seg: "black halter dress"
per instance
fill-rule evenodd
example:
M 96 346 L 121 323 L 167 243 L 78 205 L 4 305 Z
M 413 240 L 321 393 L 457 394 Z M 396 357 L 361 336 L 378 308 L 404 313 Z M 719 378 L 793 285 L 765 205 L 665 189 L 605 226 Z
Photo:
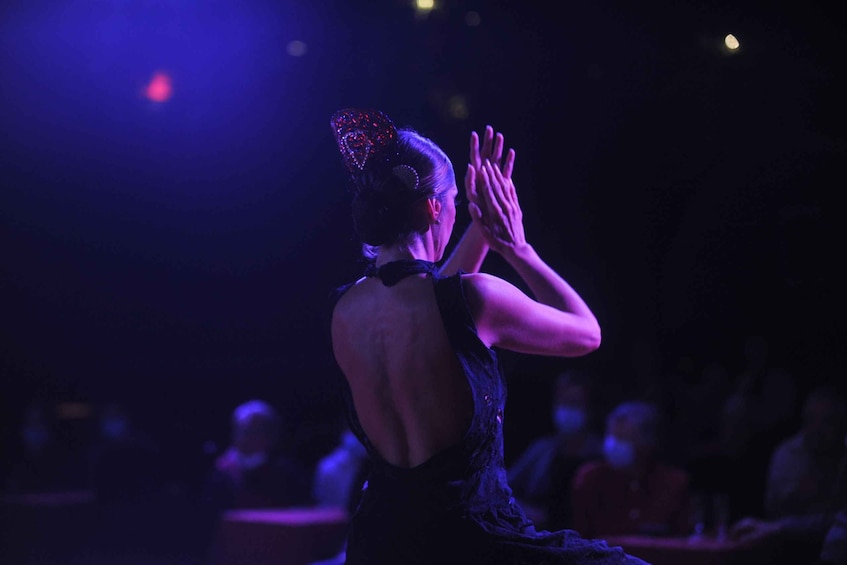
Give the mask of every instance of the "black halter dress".
M 452 347 L 463 369 L 473 396 L 474 414 L 470 425 L 461 441 L 441 451 L 422 464 L 412 468 L 397 467 L 384 460 L 370 442 L 359 422 L 348 387 L 344 386 L 348 419 L 352 431 L 362 443 L 372 459 L 372 466 L 356 509 L 352 516 L 347 541 L 347 565 L 473 565 L 612 564 L 645 565 L 644 561 L 626 554 L 621 548 L 609 546 L 605 541 L 584 539 L 574 530 L 549 531 L 536 529 L 514 498 L 507 483 L 503 446 L 504 409 L 507 395 L 506 384 L 496 351 L 485 346 L 477 336 L 474 322 L 464 296 L 461 274 L 439 278 L 435 265 L 427 261 L 403 260 L 368 269 L 364 275 L 378 277 L 389 287 L 409 275 L 427 273 L 434 286 L 436 301 Z M 336 300 L 354 283 L 337 289 Z

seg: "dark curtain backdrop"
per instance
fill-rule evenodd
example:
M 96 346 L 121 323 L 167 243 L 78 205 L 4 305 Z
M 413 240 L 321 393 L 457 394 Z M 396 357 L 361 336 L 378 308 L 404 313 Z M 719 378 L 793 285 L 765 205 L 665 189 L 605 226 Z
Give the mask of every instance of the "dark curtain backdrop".
M 546 259 L 582 292 L 604 325 L 604 345 L 589 358 L 569 361 L 505 355 L 511 387 L 509 455 L 545 426 L 549 377 L 570 364 L 590 367 L 611 403 L 626 396 L 655 394 L 685 366 L 721 361 L 734 373 L 741 370 L 743 338 L 754 333 L 769 337 L 773 362 L 792 369 L 806 386 L 844 370 L 841 209 L 844 155 L 843 70 L 837 50 L 844 33 L 833 14 L 811 3 L 780 10 L 766 3 L 658 2 L 648 5 L 606 1 L 576 5 L 488 2 L 452 4 L 421 20 L 402 2 L 112 2 L 92 3 L 6 2 L 0 13 L 0 174 L 0 320 L 0 372 L 6 449 L 15 449 L 20 410 L 33 399 L 126 403 L 139 421 L 187 468 L 200 467 L 204 440 L 225 441 L 230 410 L 241 401 L 260 396 L 280 407 L 303 457 L 314 457 L 334 439 L 326 431 L 337 422 L 336 374 L 327 337 L 329 291 L 362 272 L 348 211 L 345 181 L 327 121 L 336 108 L 349 105 L 376 106 L 439 141 L 453 158 L 461 182 L 470 131 L 494 124 L 517 150 L 516 180 L 530 239 Z M 140 93 L 156 70 L 172 75 L 174 96 L 164 104 L 147 101 Z M 728 58 L 719 44 L 725 32 L 738 33 L 743 52 Z M 485 267 L 521 284 L 502 262 L 492 256 Z M 286 52 L 292 39 L 308 46 L 302 58 Z M 467 12 L 478 12 L 480 26 L 468 25 Z M 463 211 L 456 231 L 470 221 Z

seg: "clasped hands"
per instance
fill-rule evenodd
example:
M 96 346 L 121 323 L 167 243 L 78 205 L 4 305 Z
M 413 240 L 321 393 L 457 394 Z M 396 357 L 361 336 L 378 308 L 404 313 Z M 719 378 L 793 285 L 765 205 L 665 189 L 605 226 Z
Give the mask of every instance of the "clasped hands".
M 515 151 L 511 148 L 504 153 L 504 136 L 490 126 L 486 126 L 481 141 L 478 132 L 472 132 L 470 139 L 470 158 L 464 181 L 469 212 L 473 222 L 479 227 L 488 245 L 497 252 L 501 253 L 526 244 L 522 212 L 511 176 L 514 167 Z

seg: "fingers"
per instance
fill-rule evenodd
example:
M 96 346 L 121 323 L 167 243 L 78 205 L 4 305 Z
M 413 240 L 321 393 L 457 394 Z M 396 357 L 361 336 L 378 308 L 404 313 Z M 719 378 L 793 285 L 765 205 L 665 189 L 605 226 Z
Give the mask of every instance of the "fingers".
M 515 160 L 515 150 L 510 148 L 507 153 L 505 161 L 502 168 L 504 178 L 511 178 Z
M 511 184 L 510 180 L 503 177 L 502 173 L 497 165 L 490 162 L 486 161 L 484 168 L 489 171 L 489 176 L 493 181 L 493 192 L 496 198 L 499 209 L 505 211 L 508 216 L 511 216 L 511 212 L 513 207 L 510 197 L 509 188 Z
M 498 192 L 500 192 L 497 181 L 494 174 L 494 170 L 490 162 L 487 159 L 480 171 L 482 180 L 484 198 L 484 202 L 487 208 L 495 215 L 502 215 L 502 208 L 500 204 L 502 197 L 498 197 Z
M 492 213 L 499 214 L 505 206 L 510 213 L 518 207 L 515 187 L 511 180 L 516 154 L 514 149 L 505 150 L 505 140 L 503 134 L 495 131 L 491 125 L 487 125 L 481 134 L 471 131 L 469 149 L 469 169 L 465 175 L 465 191 L 469 202 L 482 202 L 480 212 L 487 217 L 489 209 Z M 483 176 L 486 162 L 490 167 L 487 175 Z M 484 183 L 484 194 L 480 193 L 479 183 Z M 497 205 L 496 212 L 488 207 Z
M 478 196 L 477 204 L 482 218 L 480 224 L 486 228 L 485 233 L 492 248 L 496 250 L 506 247 L 520 245 L 526 240 L 522 224 L 522 213 L 516 199 L 514 186 L 510 178 L 505 177 L 497 164 L 485 159 L 481 168 L 476 172 Z
M 504 138 L 503 134 L 498 132 L 495 136 L 492 151 L 490 158 L 495 164 L 500 164 L 502 158 L 503 152 L 504 142 Z
M 465 185 L 466 197 L 469 203 L 477 202 L 478 196 L 476 185 L 476 173 L 477 169 L 470 163 L 467 168 L 464 181 Z
M 478 168 L 481 166 L 480 148 L 479 142 L 479 138 L 478 134 L 472 130 L 470 138 L 470 163 L 473 167 Z
M 493 147 L 494 131 L 493 126 L 487 125 L 484 131 L 483 137 L 483 141 L 481 154 L 483 158 L 490 157 Z
M 496 133 L 491 125 L 487 125 L 484 131 L 482 147 L 480 155 L 483 160 L 487 158 L 498 164 L 499 164 L 502 158 L 504 143 L 504 138 L 502 133 Z
M 502 133 L 494 131 L 493 127 L 489 125 L 485 129 L 483 137 L 482 147 L 479 152 L 479 156 L 481 160 L 476 166 L 478 167 L 482 166 L 482 161 L 487 158 L 493 163 L 502 168 L 506 177 L 510 177 L 514 166 L 514 159 L 513 150 L 507 151 L 504 162 L 505 139 Z

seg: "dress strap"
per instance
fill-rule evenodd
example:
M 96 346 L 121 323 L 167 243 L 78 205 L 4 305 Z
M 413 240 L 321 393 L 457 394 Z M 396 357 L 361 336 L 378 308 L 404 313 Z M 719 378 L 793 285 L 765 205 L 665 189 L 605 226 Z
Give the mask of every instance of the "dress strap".
M 434 262 L 416 259 L 403 259 L 386 263 L 378 267 L 374 264 L 370 264 L 365 271 L 365 276 L 370 277 L 376 276 L 380 278 L 385 286 L 392 286 L 396 284 L 401 280 L 408 276 L 425 273 L 433 277 L 437 272 L 437 267 Z

